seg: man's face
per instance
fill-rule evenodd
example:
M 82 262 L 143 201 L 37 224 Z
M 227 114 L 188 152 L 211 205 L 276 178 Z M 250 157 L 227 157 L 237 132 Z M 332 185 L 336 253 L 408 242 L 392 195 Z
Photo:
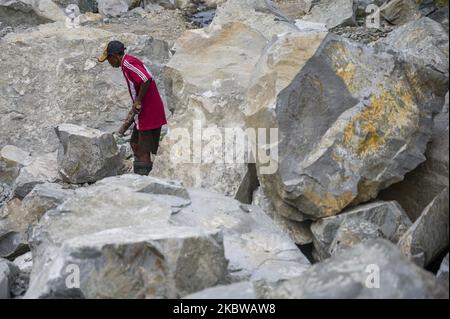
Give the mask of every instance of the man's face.
M 121 59 L 119 55 L 117 54 L 111 54 L 113 55 L 109 55 L 107 59 L 110 65 L 115 68 L 119 68 L 121 64 Z

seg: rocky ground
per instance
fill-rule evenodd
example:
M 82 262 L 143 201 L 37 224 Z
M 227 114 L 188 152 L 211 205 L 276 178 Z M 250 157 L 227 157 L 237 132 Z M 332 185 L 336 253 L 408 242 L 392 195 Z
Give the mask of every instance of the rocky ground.
M 448 298 L 449 143 L 448 90 L 449 67 L 448 32 L 448 1 L 384 0 L 208 0 L 204 1 L 134 0 L 0 0 L 0 103 L 0 298 Z M 147 177 L 130 174 L 132 155 L 127 139 L 114 135 L 131 106 L 122 74 L 95 59 L 111 39 L 123 40 L 130 52 L 143 60 L 154 76 L 164 100 L 169 121 L 152 173 Z M 191 144 L 200 124 L 207 137 Z M 248 134 L 227 139 L 228 129 Z M 367 19 L 378 19 L 380 27 L 368 27 Z M 379 7 L 374 12 L 366 9 L 373 3 Z M 250 134 L 266 128 L 266 135 Z M 235 151 L 246 153 L 239 160 Z

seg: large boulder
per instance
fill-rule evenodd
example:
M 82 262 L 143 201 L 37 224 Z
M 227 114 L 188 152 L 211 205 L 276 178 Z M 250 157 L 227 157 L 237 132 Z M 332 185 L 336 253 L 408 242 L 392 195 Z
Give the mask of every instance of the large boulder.
M 297 299 L 400 299 L 449 298 L 448 286 L 440 284 L 432 273 L 427 272 L 409 261 L 400 253 L 395 245 L 383 239 L 366 241 L 327 260 L 312 267 L 299 277 L 280 282 L 274 285 L 259 285 L 258 290 L 258 295 L 265 298 L 286 299 L 286 298 Z
M 425 154 L 427 160 L 416 169 L 406 175 L 403 181 L 392 186 L 380 193 L 379 198 L 386 200 L 397 200 L 409 215 L 412 220 L 418 219 L 427 205 L 443 190 L 449 187 L 449 123 L 448 100 L 449 95 L 447 92 L 446 102 L 441 113 L 435 117 L 434 122 L 432 137 Z
M 15 196 L 22 198 L 26 196 L 36 185 L 41 184 L 48 182 L 55 182 L 60 180 L 57 167 L 57 156 L 56 152 L 34 157 L 29 165 L 23 167 L 20 172 L 13 185 L 13 191 Z
M 143 297 L 154 298 L 158 297 L 175 298 L 216 284 L 223 276 L 226 268 L 221 235 L 217 230 L 209 232 L 192 228 L 173 227 L 167 224 L 172 211 L 167 204 L 153 196 L 122 187 L 110 187 L 96 184 L 93 188 L 83 188 L 76 190 L 75 194 L 54 210 L 47 212 L 33 231 L 31 239 L 35 264 L 27 297 L 80 297 L 95 298 L 108 297 L 136 298 Z M 72 289 L 65 287 L 66 269 L 72 265 L 77 265 L 80 276 L 80 287 Z
M 52 265 L 41 270 L 38 278 L 31 282 L 26 298 L 47 297 L 71 298 L 176 298 L 217 284 L 226 270 L 226 261 L 223 254 L 223 245 L 220 231 L 207 232 L 193 228 L 171 227 L 134 227 L 110 229 L 66 240 L 53 261 Z M 75 280 L 74 286 L 67 285 L 67 271 L 73 269 L 79 274 L 79 286 Z
M 165 73 L 168 103 L 175 113 L 169 124 L 169 132 L 161 145 L 159 157 L 155 162 L 153 174 L 161 177 L 180 180 L 187 186 L 211 188 L 227 195 L 235 196 L 244 180 L 248 169 L 248 154 L 241 138 L 245 138 L 245 121 L 243 103 L 246 89 L 251 79 L 251 73 L 266 45 L 273 36 L 287 32 L 298 32 L 297 28 L 269 1 L 251 0 L 230 0 L 219 7 L 211 25 L 203 29 L 187 31 L 177 42 L 175 46 L 176 52 L 166 67 Z
M 313 242 L 313 237 L 310 229 L 311 221 L 298 221 L 294 219 L 290 219 L 278 213 L 274 205 L 265 194 L 263 187 L 259 187 L 258 189 L 254 191 L 252 205 L 260 207 L 273 221 L 282 231 L 289 235 L 292 240 L 298 245 L 302 245 L 309 244 Z
M 402 237 L 398 245 L 403 253 L 422 267 L 426 266 L 432 262 L 448 248 L 449 244 L 449 191 L 448 188 L 441 192 L 425 209 L 421 215 Z
M 106 178 L 91 186 L 78 188 L 61 204 L 44 215 L 30 233 L 30 241 L 34 258 L 34 268 L 31 276 L 30 289 L 25 297 L 126 297 L 162 297 L 177 298 L 212 286 L 245 280 L 257 281 L 262 279 L 272 282 L 299 275 L 309 267 L 309 263 L 287 236 L 281 232 L 265 214 L 255 206 L 243 206 L 238 201 L 204 190 L 185 189 L 180 183 L 135 175 Z M 80 272 L 80 289 L 69 289 L 65 286 L 66 270 L 74 265 L 78 265 Z M 123 264 L 130 266 L 126 270 L 121 268 Z M 111 273 L 109 269 L 119 269 Z M 111 290 L 111 285 L 119 288 Z
M 318 220 L 311 225 L 315 250 L 314 253 L 317 260 L 323 260 L 344 249 L 357 244 L 362 241 L 373 238 L 381 237 L 396 243 L 412 224 L 403 209 L 395 202 L 377 202 L 359 206 L 346 211 L 339 215 Z
M 107 177 L 117 175 L 123 165 L 120 154 L 113 135 L 112 134 L 93 129 L 78 126 L 70 124 L 63 124 L 56 127 L 55 130 L 60 142 L 58 153 L 58 171 L 62 177 L 63 181 L 76 184 L 91 183 Z
M 286 234 L 257 206 L 244 205 L 237 201 L 214 192 L 203 189 L 186 189 L 179 182 L 161 180 L 151 177 L 144 177 L 133 175 L 122 175 L 124 176 L 107 178 L 90 187 L 106 187 L 110 189 L 126 189 L 141 193 L 153 195 L 171 207 L 172 212 L 171 223 L 183 227 L 189 226 L 203 229 L 209 231 L 219 228 L 223 230 L 225 255 L 229 261 L 228 276 L 224 279 L 224 283 L 245 280 L 258 280 L 262 278 L 272 281 L 291 277 L 303 272 L 310 264 Z
M 313 6 L 309 13 L 301 18 L 308 21 L 318 22 L 326 24 L 326 27 L 330 29 L 340 26 L 345 26 L 356 25 L 356 12 L 357 6 L 355 0 L 323 0 Z
M 254 288 L 254 284 L 248 280 L 243 282 L 235 283 L 230 285 L 218 286 L 212 288 L 208 288 L 204 290 L 184 297 L 184 299 L 198 299 L 196 300 L 211 299 L 239 300 L 252 299 L 256 299 L 257 297 L 256 292 Z
M 53 128 L 62 123 L 70 123 L 82 125 L 110 132 L 117 130 L 126 116 L 131 104 L 125 81 L 121 72 L 112 68 L 108 63 L 98 64 L 96 58 L 110 40 L 116 39 L 124 42 L 130 54 L 136 55 L 143 60 L 158 81 L 162 64 L 168 60 L 169 52 L 166 44 L 147 35 L 135 35 L 131 27 L 123 28 L 116 24 L 113 32 L 91 27 L 84 27 L 68 30 L 60 23 L 42 25 L 36 30 L 24 33 L 10 33 L 3 38 L 0 44 L 0 68 L 5 70 L 0 78 L 0 147 L 9 144 L 15 145 L 33 153 L 52 152 L 58 148 L 58 140 Z M 46 52 L 37 56 L 35 52 Z
M 295 276 L 310 267 L 310 263 L 288 236 L 282 232 L 262 210 L 255 206 L 243 205 L 236 201 L 216 193 L 200 189 L 189 189 L 192 204 L 184 208 L 177 214 L 172 217 L 172 222 L 177 225 L 203 228 L 207 230 L 218 228 L 222 229 L 224 233 L 225 256 L 229 260 L 228 277 L 225 282 L 238 282 L 246 280 L 257 281 L 263 279 L 271 282 Z
M 281 200 L 313 219 L 336 215 L 349 205 L 354 205 L 375 198 L 381 190 L 403 179 L 405 175 L 425 160 L 424 153 L 432 132 L 432 113 L 443 103 L 447 88 L 448 78 L 423 66 L 408 63 L 395 52 L 363 46 L 330 34 L 325 39 L 311 58 L 307 60 L 292 80 L 279 87 L 275 85 L 274 77 L 265 72 L 254 75 L 254 84 L 249 90 L 247 101 L 247 123 L 254 128 L 278 128 L 278 143 L 271 144 L 256 142 L 260 152 L 269 152 L 273 163 L 278 170 L 267 171 L 267 165 L 256 156 L 260 181 L 268 191 L 268 196 L 275 201 Z M 309 42 L 304 42 L 305 47 L 309 47 Z

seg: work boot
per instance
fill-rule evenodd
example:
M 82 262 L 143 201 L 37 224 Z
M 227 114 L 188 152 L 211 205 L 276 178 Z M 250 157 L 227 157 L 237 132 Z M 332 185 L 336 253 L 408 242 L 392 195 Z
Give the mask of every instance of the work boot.
M 134 171 L 134 173 L 140 175 L 144 176 L 148 176 L 151 171 L 152 171 L 153 163 L 135 161 L 133 165 Z

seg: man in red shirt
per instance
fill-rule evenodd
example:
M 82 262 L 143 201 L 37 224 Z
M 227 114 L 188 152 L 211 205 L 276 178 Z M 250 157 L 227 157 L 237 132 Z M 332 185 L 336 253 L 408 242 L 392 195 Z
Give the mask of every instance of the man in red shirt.
M 141 60 L 135 57 L 125 53 L 126 48 L 123 43 L 116 41 L 111 41 L 98 59 L 101 62 L 108 61 L 113 68 L 121 68 L 127 83 L 128 88 L 133 104 L 131 113 L 135 123 L 131 137 L 130 143 L 135 157 L 134 166 L 134 173 L 142 175 L 148 175 L 152 169 L 153 165 L 152 156 L 156 156 L 159 145 L 161 131 L 161 127 L 167 123 L 163 103 L 156 84 L 149 71 Z M 125 124 L 117 134 L 123 135 L 128 128 Z

